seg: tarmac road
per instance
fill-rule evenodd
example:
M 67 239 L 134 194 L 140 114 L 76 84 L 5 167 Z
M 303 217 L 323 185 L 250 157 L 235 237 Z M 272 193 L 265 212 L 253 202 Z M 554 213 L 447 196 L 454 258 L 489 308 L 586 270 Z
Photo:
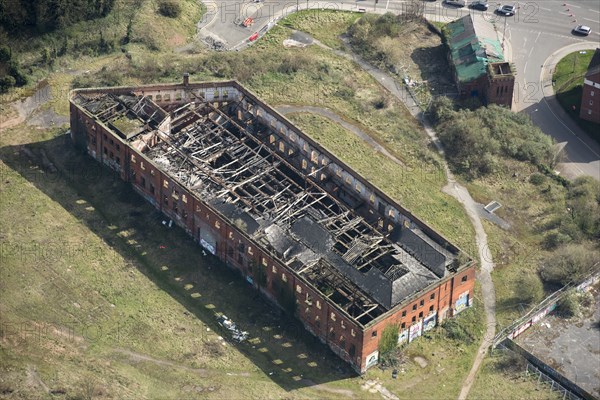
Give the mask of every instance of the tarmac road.
M 426 18 L 433 21 L 448 22 L 470 13 L 477 17 L 492 21 L 496 26 L 503 40 L 508 59 L 516 64 L 517 80 L 513 110 L 527 112 L 535 124 L 554 139 L 562 151 L 561 162 L 556 169 L 569 178 L 589 174 L 600 181 L 600 146 L 583 132 L 562 110 L 553 97 L 548 79 L 558 59 L 572 49 L 600 47 L 600 5 L 597 0 L 574 0 L 569 3 L 553 0 L 517 2 L 518 12 L 514 17 L 496 16 L 492 10 L 501 3 L 490 2 L 491 8 L 486 12 L 448 6 L 440 2 L 424 2 Z M 240 50 L 251 44 L 248 38 L 256 32 L 261 36 L 281 18 L 298 10 L 313 9 L 331 9 L 355 11 L 362 10 L 381 14 L 387 12 L 401 13 L 406 9 L 407 1 L 395 0 L 381 0 L 377 3 L 372 0 L 359 0 L 316 1 L 310 0 L 274 1 L 268 0 L 257 2 L 250 0 L 235 1 L 229 0 L 203 0 L 208 10 L 199 26 L 200 37 L 210 35 L 216 40 L 222 42 L 225 49 Z M 576 24 L 587 24 L 593 29 L 591 35 L 586 38 L 572 35 L 571 30 Z M 249 27 L 243 27 L 239 23 L 249 17 L 255 22 Z

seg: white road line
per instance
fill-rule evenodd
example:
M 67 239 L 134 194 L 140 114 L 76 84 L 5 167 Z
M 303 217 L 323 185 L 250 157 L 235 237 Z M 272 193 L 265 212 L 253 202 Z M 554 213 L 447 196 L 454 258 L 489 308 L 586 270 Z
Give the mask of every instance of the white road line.
M 598 13 L 600 14 L 600 11 L 591 9 L 587 10 L 593 12 Z
M 567 4 L 568 7 L 581 8 L 581 6 L 579 6 L 571 4 Z
M 582 18 L 583 20 L 590 21 L 596 23 L 598 23 L 598 21 L 596 20 L 586 18 Z
M 540 10 L 549 11 L 553 11 L 551 9 L 542 7 L 539 7 Z

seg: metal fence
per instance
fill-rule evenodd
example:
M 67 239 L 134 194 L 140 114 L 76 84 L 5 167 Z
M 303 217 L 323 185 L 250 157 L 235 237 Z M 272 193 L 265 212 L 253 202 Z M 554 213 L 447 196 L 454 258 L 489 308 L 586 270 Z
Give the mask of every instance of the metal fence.
M 549 386 L 551 390 L 556 391 L 562 394 L 562 399 L 569 400 L 579 400 L 584 398 L 581 397 L 564 387 L 560 384 L 554 380 L 548 375 L 543 372 L 534 365 L 528 362 L 526 368 L 525 375 L 532 378 L 537 380 L 537 386 L 543 385 L 547 387 Z

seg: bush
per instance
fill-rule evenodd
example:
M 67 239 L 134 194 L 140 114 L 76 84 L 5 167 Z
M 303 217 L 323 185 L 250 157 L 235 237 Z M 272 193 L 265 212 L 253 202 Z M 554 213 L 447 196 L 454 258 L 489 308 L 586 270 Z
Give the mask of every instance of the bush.
M 438 96 L 433 99 L 430 105 L 430 112 L 434 123 L 436 124 L 450 120 L 453 116 L 455 112 L 454 108 L 454 104 L 452 100 L 445 96 Z
M 538 186 L 542 184 L 546 181 L 546 177 L 543 175 L 539 173 L 535 173 L 530 176 L 529 181 L 534 185 Z
M 474 338 L 466 328 L 457 318 L 453 318 L 445 321 L 442 325 L 447 337 L 453 340 L 467 344 L 471 344 L 474 340 Z
M 529 305 L 536 303 L 542 300 L 544 296 L 544 291 L 540 280 L 537 275 L 524 273 L 518 281 L 515 293 L 516 296 L 520 302 Z
M 162 15 L 166 17 L 173 18 L 178 18 L 181 13 L 181 7 L 177 1 L 178 0 L 163 0 L 159 2 L 158 8 L 158 12 Z
M 540 275 L 545 282 L 562 286 L 572 283 L 577 283 L 589 275 L 600 259 L 600 256 L 597 250 L 588 249 L 585 245 L 579 244 L 568 244 L 559 248 L 547 257 L 542 263 L 540 270 Z
M 16 81 L 14 77 L 10 76 L 2 76 L 4 77 L 0 77 L 0 93 L 5 93 L 16 84 Z
M 397 324 L 392 324 L 385 327 L 381 335 L 378 345 L 379 354 L 382 356 L 385 356 L 391 352 L 396 348 L 398 341 L 399 332 L 399 328 Z
M 554 249 L 561 246 L 566 244 L 572 241 L 572 237 L 568 235 L 561 232 L 552 232 L 547 234 L 544 238 L 543 242 L 543 246 L 547 249 Z
M 577 293 L 573 290 L 570 290 L 558 301 L 556 311 L 558 315 L 567 318 L 571 318 L 579 314 L 579 301 Z
M 492 105 L 471 110 L 463 110 L 452 113 L 448 99 L 439 98 L 432 103 L 432 114 L 437 124 L 437 130 L 440 138 L 444 145 L 449 160 L 456 169 L 469 177 L 476 177 L 495 172 L 498 168 L 500 157 L 509 157 L 517 160 L 530 162 L 535 165 L 551 165 L 554 161 L 554 154 L 551 139 L 532 124 L 530 119 L 526 116 L 514 113 L 507 109 L 496 105 Z
M 579 228 L 584 235 L 591 239 L 595 239 L 600 238 L 600 183 L 588 175 L 575 179 L 569 188 L 567 199 L 567 206 L 569 207 L 573 221 Z

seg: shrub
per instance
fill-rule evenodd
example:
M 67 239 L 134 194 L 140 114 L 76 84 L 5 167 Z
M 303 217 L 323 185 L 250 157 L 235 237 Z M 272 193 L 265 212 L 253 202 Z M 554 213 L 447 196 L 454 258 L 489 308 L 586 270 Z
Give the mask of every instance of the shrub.
M 571 318 L 579 314 L 579 301 L 577 293 L 573 290 L 570 290 L 558 301 L 556 310 L 557 314 L 565 318 Z
M 575 179 L 569 188 L 567 199 L 567 206 L 569 207 L 573 221 L 579 228 L 581 232 L 591 239 L 600 238 L 600 183 L 589 176 L 586 176 Z
M 540 280 L 538 276 L 533 274 L 523 274 L 519 280 L 516 287 L 515 294 L 519 301 L 528 305 L 530 305 L 541 301 L 544 296 L 543 288 Z
M 387 100 L 385 97 L 381 96 L 373 101 L 372 104 L 374 108 L 379 110 L 382 109 L 386 108 L 388 104 Z
M 439 123 L 444 122 L 450 120 L 454 114 L 454 105 L 453 101 L 449 98 L 445 96 L 438 96 L 433 99 L 430 105 L 430 112 L 434 123 Z
M 0 62 L 7 62 L 11 60 L 12 54 L 10 48 L 6 46 L 0 46 Z
M 447 337 L 453 340 L 467 344 L 471 344 L 473 342 L 474 338 L 468 331 L 464 325 L 456 318 L 452 318 L 445 321 L 442 325 Z
M 178 18 L 181 13 L 181 7 L 177 0 L 160 0 L 158 7 L 158 12 L 162 15 L 166 17 L 173 18 Z
M 547 234 L 544 238 L 543 242 L 543 246 L 547 249 L 554 249 L 558 247 L 566 244 L 572 241 L 572 237 L 567 234 L 560 232 L 552 232 Z
M 14 77 L 10 76 L 2 76 L 4 77 L 0 77 L 0 93 L 5 93 L 16 84 L 16 81 Z
M 378 349 L 381 356 L 385 356 L 391 352 L 396 348 L 398 341 L 399 332 L 399 328 L 396 324 L 392 324 L 385 327 L 381 335 L 378 345 Z
M 588 276 L 600 259 L 599 251 L 588 249 L 585 245 L 579 244 L 568 244 L 559 248 L 547 257 L 542 263 L 540 270 L 540 275 L 545 282 L 563 286 L 572 282 L 576 283 Z
M 538 186 L 542 184 L 546 181 L 546 177 L 543 175 L 539 173 L 535 173 L 530 176 L 529 181 L 534 185 Z

